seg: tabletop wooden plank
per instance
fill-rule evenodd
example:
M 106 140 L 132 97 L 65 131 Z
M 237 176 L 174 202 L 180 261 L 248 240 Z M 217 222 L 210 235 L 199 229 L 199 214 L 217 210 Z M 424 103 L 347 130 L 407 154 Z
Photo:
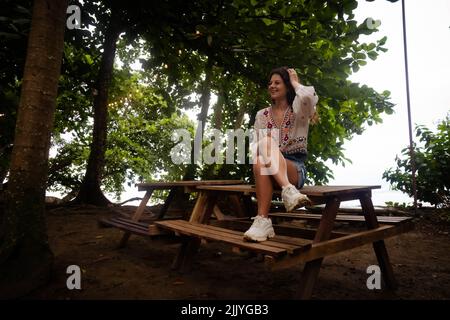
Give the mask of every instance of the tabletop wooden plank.
M 350 185 L 346 186 L 306 186 L 299 190 L 304 194 L 311 196 L 336 196 L 368 191 L 381 188 L 381 185 L 367 185 L 363 186 Z M 256 189 L 254 185 L 243 184 L 241 185 L 201 185 L 197 187 L 197 189 L 206 190 L 224 191 L 233 192 L 256 193 Z M 275 193 L 281 193 L 281 190 L 274 190 Z
M 141 183 L 136 184 L 139 190 L 140 191 L 150 189 L 168 189 L 174 187 L 192 187 L 206 185 L 238 185 L 245 182 L 241 180 L 191 180 L 189 181 L 161 181 Z

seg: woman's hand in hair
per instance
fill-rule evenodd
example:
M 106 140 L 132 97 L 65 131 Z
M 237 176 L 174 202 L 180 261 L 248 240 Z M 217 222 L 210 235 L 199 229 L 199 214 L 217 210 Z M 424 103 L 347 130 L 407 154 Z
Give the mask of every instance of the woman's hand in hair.
M 291 68 L 289 68 L 288 70 L 287 68 L 288 75 L 289 73 L 290 81 L 291 83 L 295 90 L 300 84 L 300 81 L 296 72 L 295 69 Z

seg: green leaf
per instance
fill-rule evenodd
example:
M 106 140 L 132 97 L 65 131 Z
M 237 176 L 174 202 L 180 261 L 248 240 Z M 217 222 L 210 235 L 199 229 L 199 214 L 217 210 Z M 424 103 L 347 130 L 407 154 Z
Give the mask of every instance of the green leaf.
M 387 40 L 387 36 L 384 36 L 383 38 L 377 41 L 378 46 L 382 46 L 385 45 L 385 44 Z
M 357 60 L 358 64 L 361 66 L 363 66 L 367 64 L 368 63 L 364 60 Z
M 368 52 L 367 53 L 368 56 L 371 60 L 375 60 L 377 57 L 378 55 L 379 54 L 374 51 L 370 51 Z

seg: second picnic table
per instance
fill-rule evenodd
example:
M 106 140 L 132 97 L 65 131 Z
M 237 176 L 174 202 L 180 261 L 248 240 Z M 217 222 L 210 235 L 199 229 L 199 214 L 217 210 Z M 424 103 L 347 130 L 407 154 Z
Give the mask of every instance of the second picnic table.
M 191 180 L 187 181 L 175 181 L 149 182 L 137 184 L 138 191 L 144 191 L 146 192 L 138 207 L 129 219 L 128 218 L 117 216 L 106 218 L 101 220 L 101 224 L 121 229 L 124 233 L 120 241 L 119 246 L 120 248 L 125 247 L 132 233 L 144 236 L 156 236 L 160 234 L 160 230 L 156 229 L 154 224 L 141 221 L 142 216 L 147 205 L 150 200 L 152 195 L 155 190 L 170 190 L 169 194 L 164 203 L 160 211 L 154 221 L 164 218 L 170 206 L 174 199 L 176 189 L 182 188 L 185 193 L 197 192 L 196 187 L 208 185 L 236 185 L 244 182 L 240 180 Z M 220 214 L 217 210 L 215 214 Z

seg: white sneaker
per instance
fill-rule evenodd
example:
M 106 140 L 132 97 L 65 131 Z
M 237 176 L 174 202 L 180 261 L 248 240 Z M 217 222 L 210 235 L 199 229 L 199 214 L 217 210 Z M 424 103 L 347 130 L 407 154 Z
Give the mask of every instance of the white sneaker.
M 302 207 L 307 205 L 311 205 L 311 202 L 309 198 L 305 195 L 299 192 L 297 188 L 291 184 L 287 186 L 282 188 L 282 193 L 281 193 L 283 201 L 284 204 L 287 212 L 291 212 L 292 211 L 296 208 L 298 207 Z
M 273 228 L 271 218 L 265 218 L 262 216 L 258 215 L 252 218 L 254 221 L 252 225 L 244 234 L 244 240 L 259 242 L 264 241 L 275 236 L 275 233 Z

